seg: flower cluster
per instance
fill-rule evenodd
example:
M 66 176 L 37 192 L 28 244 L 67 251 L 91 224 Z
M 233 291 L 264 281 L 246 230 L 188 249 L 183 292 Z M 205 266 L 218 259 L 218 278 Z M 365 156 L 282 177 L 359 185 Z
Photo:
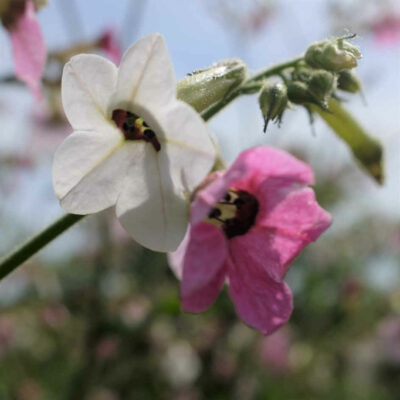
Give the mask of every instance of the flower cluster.
M 176 251 L 171 257 L 171 262 L 182 281 L 181 292 L 183 310 L 195 312 L 203 311 L 211 305 L 226 282 L 238 313 L 246 323 L 266 334 L 271 333 L 287 321 L 292 311 L 292 294 L 283 279 L 291 262 L 308 243 L 315 240 L 330 224 L 330 216 L 316 202 L 313 191 L 307 186 L 313 183 L 312 171 L 307 165 L 286 153 L 266 147 L 260 147 L 244 151 L 227 171 L 217 171 L 208 176 L 215 162 L 216 151 L 204 122 L 194 109 L 176 98 L 176 84 L 172 67 L 164 41 L 160 35 L 152 34 L 138 41 L 124 54 L 119 69 L 110 61 L 95 55 L 74 56 L 65 66 L 62 81 L 62 99 L 66 115 L 74 130 L 56 151 L 53 167 L 53 181 L 56 194 L 65 210 L 75 214 L 94 213 L 115 205 L 120 222 L 136 241 L 148 248 L 159 251 Z M 277 98 L 286 97 L 285 91 L 280 97 L 276 87 L 267 87 L 265 92 L 266 118 L 281 117 L 284 107 L 276 107 Z M 190 226 L 184 239 L 190 214 Z

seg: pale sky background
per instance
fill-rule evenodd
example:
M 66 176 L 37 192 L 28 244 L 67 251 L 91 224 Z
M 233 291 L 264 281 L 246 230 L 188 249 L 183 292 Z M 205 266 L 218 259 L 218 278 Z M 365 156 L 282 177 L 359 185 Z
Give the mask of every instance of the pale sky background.
M 213 10 L 213 1 L 150 0 L 142 7 L 145 0 L 76 0 L 82 24 L 71 22 L 71 15 L 62 11 L 73 0 L 50 0 L 50 5 L 39 13 L 39 18 L 49 50 L 65 46 L 76 40 L 96 37 L 108 26 L 123 30 L 125 47 L 139 37 L 152 32 L 161 32 L 165 38 L 179 79 L 189 72 L 225 58 L 240 57 L 246 62 L 251 72 L 298 55 L 313 41 L 323 39 L 331 35 L 331 26 L 325 0 L 280 0 L 273 18 L 254 36 L 240 37 L 232 26 L 221 23 Z M 347 106 L 371 133 L 382 141 L 386 155 L 386 185 L 380 188 L 355 165 L 346 146 L 319 120 L 315 125 L 317 135 L 313 138 L 304 109 L 287 111 L 281 129 L 271 124 L 267 134 L 262 133 L 263 124 L 255 96 L 241 99 L 224 111 L 210 123 L 211 130 L 218 138 L 227 161 L 231 161 L 241 150 L 258 143 L 283 148 L 295 147 L 301 149 L 318 176 L 328 176 L 348 164 L 349 176 L 343 181 L 348 191 L 345 199 L 332 212 L 335 221 L 330 234 L 337 233 L 365 215 L 376 213 L 400 222 L 400 44 L 381 47 L 369 36 L 360 36 L 354 41 L 361 49 L 364 56 L 357 71 L 364 85 L 368 106 L 364 105 L 359 96 L 349 96 Z M 0 229 L 0 253 L 20 242 L 21 237 L 37 232 L 62 212 L 51 190 L 51 154 L 38 162 L 34 169 L 21 174 L 17 189 L 10 199 L 1 199 L 0 225 L 19 226 L 14 231 Z M 0 106 L 7 112 L 0 112 L 0 153 L 22 152 L 32 130 L 29 120 L 35 102 L 26 89 L 0 86 Z M 57 257 L 82 243 L 82 231 L 74 229 L 61 237 L 43 253 L 46 257 Z M 12 72 L 12 62 L 8 35 L 0 28 L 0 75 Z M 137 3 L 137 14 L 130 14 L 127 7 L 131 3 Z M 344 33 L 352 28 L 343 25 Z M 139 13 L 139 24 L 134 23 Z

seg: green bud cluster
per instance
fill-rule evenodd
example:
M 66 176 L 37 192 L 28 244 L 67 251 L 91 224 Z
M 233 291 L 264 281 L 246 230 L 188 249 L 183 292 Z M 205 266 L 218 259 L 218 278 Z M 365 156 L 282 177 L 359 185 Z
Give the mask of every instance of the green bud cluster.
M 279 125 L 281 121 L 283 113 L 287 107 L 288 101 L 287 89 L 285 85 L 281 83 L 276 83 L 266 82 L 263 86 L 260 92 L 259 99 L 259 103 L 265 123 L 264 126 L 264 132 L 266 131 L 268 124 L 269 120 L 274 120 L 278 122 Z
M 338 72 L 347 69 L 351 69 L 357 67 L 357 60 L 361 58 L 362 55 L 358 48 L 350 43 L 346 38 L 335 38 L 317 42 L 310 45 L 305 54 L 305 61 L 311 68 L 323 69 L 334 72 Z
M 294 70 L 291 75 L 292 79 L 288 82 L 287 89 L 288 97 L 290 101 L 296 104 L 301 104 L 310 103 L 315 104 L 324 109 L 327 109 L 327 101 L 331 96 L 337 86 L 337 78 L 334 73 L 321 69 L 313 69 L 306 66 L 302 66 Z

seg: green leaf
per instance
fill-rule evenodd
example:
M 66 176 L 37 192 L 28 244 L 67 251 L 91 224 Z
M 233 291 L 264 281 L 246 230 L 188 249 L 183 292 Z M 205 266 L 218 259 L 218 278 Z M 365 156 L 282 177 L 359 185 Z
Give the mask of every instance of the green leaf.
M 316 106 L 311 105 L 313 111 L 317 112 L 321 117 L 350 148 L 354 156 L 361 166 L 380 184 L 384 182 L 383 159 L 383 149 L 381 143 L 375 138 L 369 135 L 361 125 L 354 119 L 350 113 L 346 111 L 336 99 L 331 98 L 328 102 L 329 113 Z

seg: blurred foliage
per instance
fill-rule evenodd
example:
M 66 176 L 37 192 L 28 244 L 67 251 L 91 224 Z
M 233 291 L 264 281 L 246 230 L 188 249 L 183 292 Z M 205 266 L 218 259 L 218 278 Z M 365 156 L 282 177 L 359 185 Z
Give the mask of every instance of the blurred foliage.
M 400 340 L 400 286 L 384 291 L 373 286 L 365 278 L 365 265 L 379 250 L 399 260 L 398 244 L 400 233 L 389 221 L 367 220 L 355 225 L 343 235 L 328 237 L 313 245 L 297 259 L 288 274 L 288 281 L 295 293 L 295 310 L 289 324 L 272 336 L 266 338 L 241 323 L 225 290 L 213 307 L 199 316 L 180 312 L 178 283 L 167 265 L 166 256 L 141 248 L 130 241 L 114 240 L 108 235 L 109 214 L 102 213 L 98 249 L 90 255 L 75 256 L 69 262 L 44 269 L 38 260 L 16 275 L 28 282 L 16 303 L 3 309 L 0 319 L 0 399 L 75 399 L 101 400 L 130 399 L 326 399 L 394 400 L 400 391 Z M 393 326 L 382 336 L 382 328 L 389 320 Z M 335 195 L 333 190 L 326 200 L 331 205 Z M 392 232 L 393 242 L 386 242 L 388 231 Z M 325 191 L 322 185 L 316 188 L 318 193 Z

